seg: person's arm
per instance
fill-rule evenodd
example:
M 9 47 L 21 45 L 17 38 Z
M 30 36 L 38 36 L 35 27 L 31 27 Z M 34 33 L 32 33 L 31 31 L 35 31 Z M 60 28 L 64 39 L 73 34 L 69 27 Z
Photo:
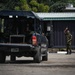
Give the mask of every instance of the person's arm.
M 65 35 L 68 30 L 67 26 L 64 31 Z

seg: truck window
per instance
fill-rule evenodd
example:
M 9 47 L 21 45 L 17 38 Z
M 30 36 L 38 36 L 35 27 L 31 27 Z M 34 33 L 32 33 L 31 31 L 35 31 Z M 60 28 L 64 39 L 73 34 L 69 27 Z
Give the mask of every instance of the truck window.
M 4 33 L 4 19 L 1 19 L 0 17 L 0 32 L 3 33 Z
M 5 42 L 7 43 L 10 42 L 10 38 L 12 42 L 12 37 L 15 37 L 15 38 L 13 38 L 13 41 L 14 43 L 21 43 L 19 42 L 20 40 L 19 39 L 21 39 L 21 41 L 23 41 L 22 43 L 29 43 L 30 37 L 31 35 L 30 32 L 34 31 L 34 20 L 30 18 L 29 20 L 27 18 L 22 18 L 21 16 L 20 18 L 5 18 L 5 19 L 2 19 L 0 20 L 1 22 L 0 24 L 1 24 L 0 31 L 1 31 L 1 33 L 4 33 L 1 35 L 1 38 Z M 25 36 L 25 41 L 23 41 Z M 27 30 L 30 30 L 27 32 Z M 17 41 L 16 40 L 17 39 Z M 10 37 L 11 37 L 11 38 Z M 17 38 L 16 38 L 17 37 Z M 16 39 L 15 39 L 16 38 Z M 22 40 L 23 39 L 23 40 Z

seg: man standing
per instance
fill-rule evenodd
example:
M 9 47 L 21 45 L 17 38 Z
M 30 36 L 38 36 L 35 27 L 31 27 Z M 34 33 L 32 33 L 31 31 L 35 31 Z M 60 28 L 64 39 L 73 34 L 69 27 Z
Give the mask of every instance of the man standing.
M 72 39 L 72 35 L 69 30 L 67 26 L 66 29 L 64 31 L 66 38 L 66 46 L 67 54 L 71 54 L 71 45 Z

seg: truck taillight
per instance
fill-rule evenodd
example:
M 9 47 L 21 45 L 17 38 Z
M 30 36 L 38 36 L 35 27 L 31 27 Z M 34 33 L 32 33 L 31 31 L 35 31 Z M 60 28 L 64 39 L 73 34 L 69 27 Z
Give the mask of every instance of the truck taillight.
M 32 36 L 32 43 L 33 45 L 37 45 L 37 37 L 36 36 Z

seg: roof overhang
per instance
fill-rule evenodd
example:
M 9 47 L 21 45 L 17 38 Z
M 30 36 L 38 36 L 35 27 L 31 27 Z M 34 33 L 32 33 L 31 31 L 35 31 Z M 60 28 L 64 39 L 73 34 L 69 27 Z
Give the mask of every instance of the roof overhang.
M 75 20 L 75 13 L 73 12 L 74 13 L 69 13 L 65 12 L 67 13 L 36 13 L 41 19 L 45 21 L 54 20 Z
M 75 20 L 75 18 L 73 17 L 65 17 L 59 18 L 61 17 L 53 18 L 48 18 L 44 17 L 46 18 L 41 18 L 45 21 L 54 20 Z

